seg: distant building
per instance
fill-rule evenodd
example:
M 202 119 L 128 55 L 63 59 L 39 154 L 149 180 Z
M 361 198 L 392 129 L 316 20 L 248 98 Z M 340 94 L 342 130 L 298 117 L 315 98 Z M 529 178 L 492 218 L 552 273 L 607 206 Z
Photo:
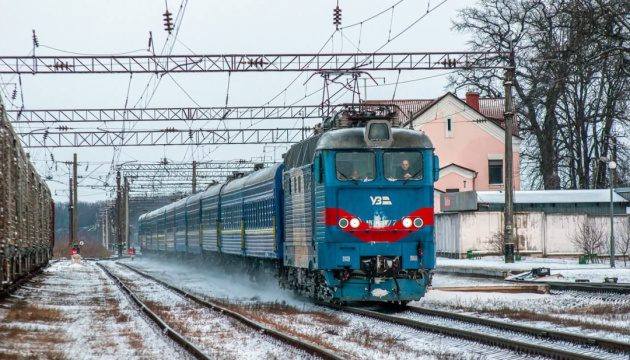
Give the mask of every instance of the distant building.
M 573 240 L 582 233 L 588 224 L 602 239 L 610 239 L 610 192 L 606 189 L 599 190 L 558 190 L 536 191 L 516 191 L 514 198 L 514 239 L 517 252 L 522 255 L 543 256 L 575 256 L 583 254 L 583 250 Z M 436 251 L 443 256 L 462 257 L 471 249 L 479 254 L 498 254 L 497 241 L 502 235 L 504 223 L 504 193 L 496 191 L 446 193 L 441 195 L 443 213 L 435 215 Z M 630 201 L 613 192 L 614 226 L 615 238 L 621 239 L 623 233 L 630 222 Z M 607 240 L 604 245 L 595 250 L 602 256 L 608 255 Z
M 595 190 L 553 190 L 531 191 L 515 191 L 514 198 L 514 212 L 541 212 L 547 214 L 571 214 L 610 215 L 610 191 L 606 189 L 599 189 Z M 496 191 L 478 191 L 476 192 L 463 192 L 456 194 L 443 194 L 441 200 L 441 207 L 443 212 L 473 211 L 488 212 L 499 212 L 504 210 L 504 193 Z M 613 204 L 614 214 L 619 215 L 630 213 L 630 200 L 620 196 L 617 192 L 613 192 Z
M 504 111 L 504 98 L 480 98 L 477 92 L 468 92 L 464 100 L 449 92 L 436 99 L 403 100 L 385 101 L 372 100 L 365 103 L 396 104 L 401 110 L 400 116 L 403 124 L 425 132 L 431 140 L 440 159 L 440 178 L 435 187 L 437 191 L 442 193 L 467 191 L 502 190 L 504 185 L 504 143 L 505 135 L 503 115 Z M 513 144 L 513 159 L 514 189 L 520 191 L 520 151 L 521 139 L 518 135 L 518 127 L 515 121 L 512 140 Z

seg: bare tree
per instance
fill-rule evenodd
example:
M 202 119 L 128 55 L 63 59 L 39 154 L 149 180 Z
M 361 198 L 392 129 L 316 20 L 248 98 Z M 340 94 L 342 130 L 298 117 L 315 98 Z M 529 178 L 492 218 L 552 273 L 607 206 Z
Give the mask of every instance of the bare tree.
M 499 254 L 503 254 L 504 252 L 504 248 L 505 240 L 502 231 L 498 231 L 494 233 L 487 239 L 486 243 L 489 245 L 491 251 L 495 252 Z
M 624 267 L 627 267 L 627 262 L 628 254 L 630 250 L 630 217 L 623 227 L 622 226 L 620 238 L 616 242 L 616 248 L 622 253 L 624 262 Z
M 586 255 L 591 262 L 599 262 L 598 255 L 606 245 L 606 239 L 603 230 L 595 226 L 585 218 L 577 227 L 571 239 L 572 244 Z
M 516 78 L 514 84 L 516 95 L 516 109 L 525 146 L 521 155 L 525 178 L 532 187 L 549 189 L 605 187 L 609 181 L 605 166 L 597 160 L 602 156 L 614 158 L 621 164 L 630 163 L 628 136 L 630 126 L 628 120 L 630 82 L 628 75 L 628 55 L 630 51 L 630 27 L 625 16 L 630 10 L 630 3 L 623 0 L 479 0 L 477 6 L 462 9 L 453 28 L 473 35 L 469 45 L 476 51 L 505 52 L 513 42 L 516 55 Z M 457 88 L 479 88 L 483 94 L 496 97 L 501 96 L 502 84 L 501 74 L 486 70 L 463 71 L 451 78 L 451 84 Z M 618 172 L 616 184 L 628 183 L 630 168 Z

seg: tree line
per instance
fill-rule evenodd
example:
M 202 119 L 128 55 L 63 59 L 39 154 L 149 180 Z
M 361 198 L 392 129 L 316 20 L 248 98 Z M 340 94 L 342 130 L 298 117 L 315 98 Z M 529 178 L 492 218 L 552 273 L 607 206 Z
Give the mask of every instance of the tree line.
M 523 183 L 534 189 L 587 189 L 608 187 L 610 180 L 606 164 L 601 158 L 613 159 L 618 165 L 612 180 L 615 186 L 630 186 L 630 121 L 628 117 L 630 93 L 629 70 L 630 66 L 630 2 L 623 0 L 479 0 L 475 6 L 462 9 L 453 23 L 455 29 L 472 37 L 468 44 L 472 51 L 507 52 L 513 46 L 516 62 L 514 88 L 515 106 L 523 144 L 521 154 Z M 502 97 L 503 75 L 489 70 L 464 70 L 451 77 L 450 82 L 456 89 L 477 89 L 485 96 Z

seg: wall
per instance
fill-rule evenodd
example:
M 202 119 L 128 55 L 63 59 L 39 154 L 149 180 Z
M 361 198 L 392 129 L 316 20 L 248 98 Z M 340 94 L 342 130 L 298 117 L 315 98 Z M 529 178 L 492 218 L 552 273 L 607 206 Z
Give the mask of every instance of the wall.
M 479 123 L 473 122 L 482 116 L 452 96 L 448 95 L 413 121 L 414 128 L 426 132 L 434 146 L 442 167 L 453 163 L 477 171 L 479 175 L 475 181 L 476 190 L 500 190 L 503 185 L 489 185 L 488 164 L 489 158 L 496 159 L 503 159 L 504 150 L 504 130 L 490 121 Z M 520 190 L 520 139 L 513 136 L 513 158 L 514 190 Z M 448 187 L 452 187 L 456 184 L 462 190 L 462 179 L 439 180 L 435 187 L 443 191 Z M 452 121 L 452 137 L 447 136 L 446 127 L 446 122 L 449 117 Z M 472 184 L 467 183 L 467 189 L 471 190 Z
M 610 239 L 610 218 L 605 216 L 591 216 L 583 214 L 545 214 L 541 212 L 515 213 L 515 231 L 517 243 L 516 247 L 520 253 L 538 256 L 576 256 L 582 252 L 573 245 L 571 240 L 580 224 L 587 221 L 602 231 L 606 239 Z M 455 257 L 464 257 L 469 249 L 482 254 L 497 254 L 496 250 L 492 247 L 490 238 L 497 233 L 502 233 L 503 223 L 503 212 L 461 212 L 459 213 L 444 213 L 435 215 L 436 245 L 436 251 L 439 255 Z M 630 226 L 630 215 L 615 216 L 614 225 L 618 249 L 622 233 L 626 226 Z M 602 256 L 609 253 L 607 245 L 600 252 Z

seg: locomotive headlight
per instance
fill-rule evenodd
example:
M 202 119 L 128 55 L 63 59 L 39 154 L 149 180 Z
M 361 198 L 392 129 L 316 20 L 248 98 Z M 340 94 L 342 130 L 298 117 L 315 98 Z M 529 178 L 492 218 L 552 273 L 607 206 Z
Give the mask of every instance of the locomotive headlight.
M 412 220 L 410 218 L 406 217 L 404 219 L 403 217 L 402 223 L 403 227 L 408 228 L 410 228 L 412 225 Z
M 338 223 L 339 227 L 343 229 L 345 229 L 349 224 L 349 223 L 348 219 L 345 218 L 341 218 Z
M 413 225 L 418 228 L 421 228 L 423 225 L 423 220 L 420 218 L 415 218 L 413 221 Z
M 358 228 L 360 224 L 360 223 L 359 219 L 355 218 L 352 218 L 350 221 L 350 226 L 353 228 Z

